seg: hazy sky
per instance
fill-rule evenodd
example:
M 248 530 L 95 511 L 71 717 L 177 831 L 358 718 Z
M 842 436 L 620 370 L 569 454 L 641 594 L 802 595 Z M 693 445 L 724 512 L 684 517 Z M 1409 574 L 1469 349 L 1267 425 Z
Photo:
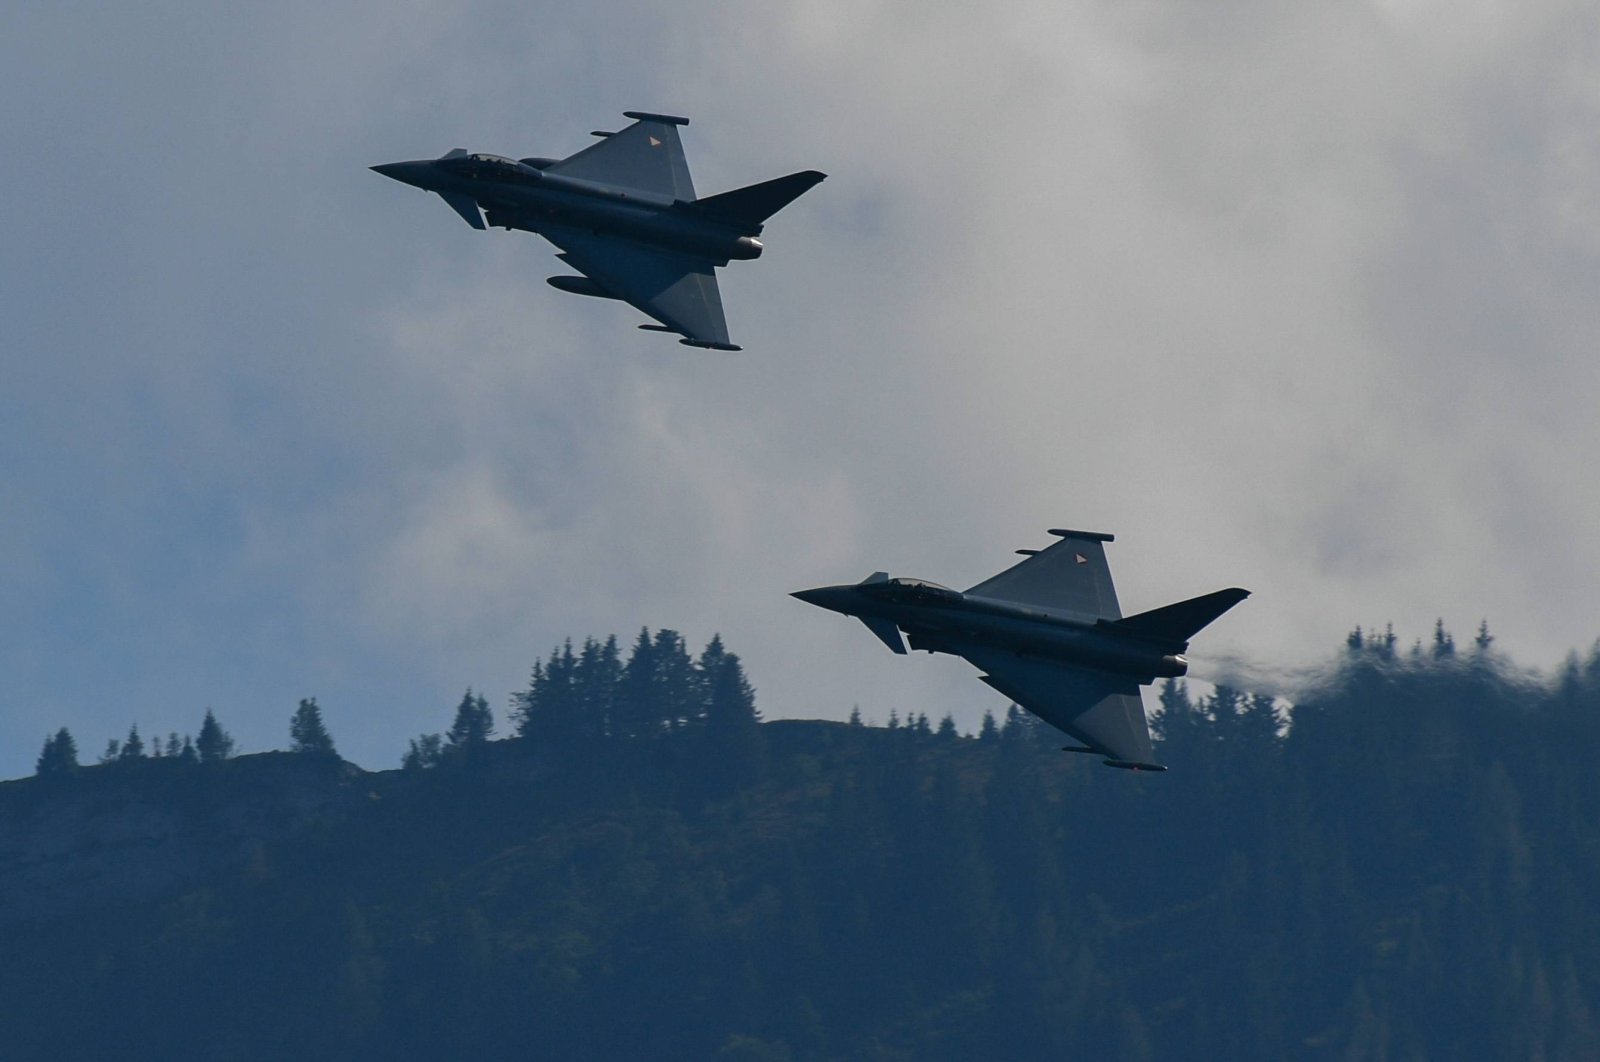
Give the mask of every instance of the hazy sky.
M 548 4 L 502 2 L 87 5 L 23 2 L 0 37 L 0 453 L 0 778 L 29 773 L 45 733 L 67 724 L 90 760 L 113 735 L 194 730 L 209 705 L 248 752 L 282 746 L 297 698 L 316 695 L 342 752 L 368 767 L 394 766 L 410 735 L 443 728 L 468 684 L 503 710 L 534 660 L 562 638 L 673 626 L 698 650 L 716 631 L 743 657 L 768 717 L 954 711 L 964 727 L 1003 702 L 953 657 L 894 658 L 858 624 L 789 599 L 788 591 L 887 570 L 967 587 L 1065 526 L 1116 532 L 1109 556 L 1128 612 L 1235 584 L 1256 594 L 1195 641 L 1196 672 L 1232 657 L 1282 669 L 1326 658 L 1357 622 L 1425 636 L 1440 615 L 1464 641 L 1483 617 L 1518 661 L 1547 668 L 1600 636 L 1600 26 L 1589 3 L 924 3 L 901 0 Z M 632 327 L 644 319 L 623 305 L 562 295 L 542 282 L 563 268 L 538 236 L 469 230 L 441 201 L 368 172 L 368 165 L 465 148 L 515 155 L 568 155 L 630 108 L 690 115 L 683 141 L 703 195 L 810 167 L 831 176 L 769 224 L 766 256 L 721 274 L 736 355 L 693 350 Z

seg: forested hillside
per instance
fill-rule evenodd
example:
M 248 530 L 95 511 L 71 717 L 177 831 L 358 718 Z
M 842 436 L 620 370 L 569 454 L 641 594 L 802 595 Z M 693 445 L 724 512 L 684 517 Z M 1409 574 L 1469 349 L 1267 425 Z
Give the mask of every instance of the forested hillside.
M 1197 701 L 1181 683 L 1161 688 L 1156 726 L 1167 774 L 1117 772 L 1059 750 L 1060 736 L 1016 713 L 968 738 L 913 713 L 892 727 L 758 719 L 753 689 L 720 641 L 692 660 L 672 632 L 642 635 L 625 662 L 613 641 L 558 649 L 514 699 L 513 737 L 491 741 L 489 705 L 468 692 L 449 732 L 418 738 L 402 771 L 363 773 L 320 745 L 320 715 L 297 712 L 294 754 L 123 757 L 89 768 L 41 758 L 41 776 L 0 787 L 0 1059 L 490 1058 L 739 1060 L 1168 1058 L 1425 1059 L 1600 1059 L 1600 655 L 1575 661 L 1551 682 L 1527 681 L 1491 650 L 1487 636 L 1460 654 L 1441 629 L 1430 648 L 1408 653 L 1359 633 L 1292 707 L 1223 687 Z

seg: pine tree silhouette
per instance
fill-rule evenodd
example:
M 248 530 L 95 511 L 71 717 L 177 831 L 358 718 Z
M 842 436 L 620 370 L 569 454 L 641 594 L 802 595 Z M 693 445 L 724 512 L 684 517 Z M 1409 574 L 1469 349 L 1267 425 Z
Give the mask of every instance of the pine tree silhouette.
M 334 742 L 324 724 L 319 707 L 315 698 L 300 699 L 290 725 L 291 752 L 321 756 L 336 756 Z
M 453 723 L 446 736 L 451 748 L 467 752 L 475 750 L 487 742 L 493 731 L 493 717 L 485 698 L 473 694 L 469 686 L 456 710 Z
M 62 727 L 54 735 L 47 737 L 36 764 L 36 772 L 40 777 L 59 776 L 71 773 L 79 768 L 77 747 L 75 741 L 66 727 Z
M 194 745 L 201 763 L 216 763 L 224 761 L 233 755 L 235 747 L 233 739 L 218 723 L 212 710 L 207 708 L 201 729 Z

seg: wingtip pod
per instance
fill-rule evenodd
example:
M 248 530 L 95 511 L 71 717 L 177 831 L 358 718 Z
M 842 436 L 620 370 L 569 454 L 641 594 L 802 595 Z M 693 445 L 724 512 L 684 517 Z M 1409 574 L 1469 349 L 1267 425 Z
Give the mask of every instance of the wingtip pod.
M 1079 530 L 1053 528 L 1048 530 L 1049 534 L 1063 538 L 1079 538 L 1093 541 L 1108 542 L 1114 541 L 1114 534 Z
M 1168 770 L 1167 766 L 1148 762 L 1108 759 L 1104 759 L 1103 764 L 1111 767 L 1133 771 L 1164 772 Z
M 667 124 L 683 126 L 689 124 L 689 119 L 685 117 L 675 116 L 651 112 L 635 111 L 623 111 L 625 117 L 639 121 L 653 121 Z
M 738 352 L 742 350 L 740 345 L 695 339 L 686 337 L 679 340 L 682 345 L 704 349 L 732 352 Z M 673 334 L 679 330 L 666 325 L 645 323 L 636 326 L 640 330 Z

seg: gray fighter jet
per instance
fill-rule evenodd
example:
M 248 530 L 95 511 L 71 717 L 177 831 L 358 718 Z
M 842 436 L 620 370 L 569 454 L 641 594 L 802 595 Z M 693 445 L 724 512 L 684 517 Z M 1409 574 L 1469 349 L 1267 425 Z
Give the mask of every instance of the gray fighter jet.
M 714 267 L 759 257 L 764 249 L 758 238 L 767 219 L 826 177 L 812 169 L 697 200 L 677 129 L 689 119 L 629 110 L 634 123 L 618 132 L 594 132 L 601 141 L 564 159 L 534 158 L 515 159 L 454 149 L 438 159 L 392 163 L 370 167 L 381 174 L 440 195 L 472 228 L 501 227 L 538 233 L 561 249 L 558 257 L 584 276 L 551 276 L 547 282 L 562 291 L 624 301 L 661 323 L 642 329 L 680 333 L 686 345 L 736 351 L 741 348 L 730 343 Z
M 1155 761 L 1139 688 L 1159 678 L 1185 675 L 1188 639 L 1248 595 L 1248 590 L 1231 588 L 1123 618 L 1102 547 L 1113 535 L 1073 530 L 1051 530 L 1063 540 L 1043 550 L 1017 550 L 1027 559 L 962 593 L 934 583 L 876 572 L 860 583 L 800 591 L 791 595 L 812 604 L 858 618 L 895 653 L 906 654 L 903 630 L 912 648 L 961 656 L 985 672 L 983 682 L 1082 743 L 1065 751 L 1098 754 L 1108 766 L 1134 770 L 1164 771 Z

